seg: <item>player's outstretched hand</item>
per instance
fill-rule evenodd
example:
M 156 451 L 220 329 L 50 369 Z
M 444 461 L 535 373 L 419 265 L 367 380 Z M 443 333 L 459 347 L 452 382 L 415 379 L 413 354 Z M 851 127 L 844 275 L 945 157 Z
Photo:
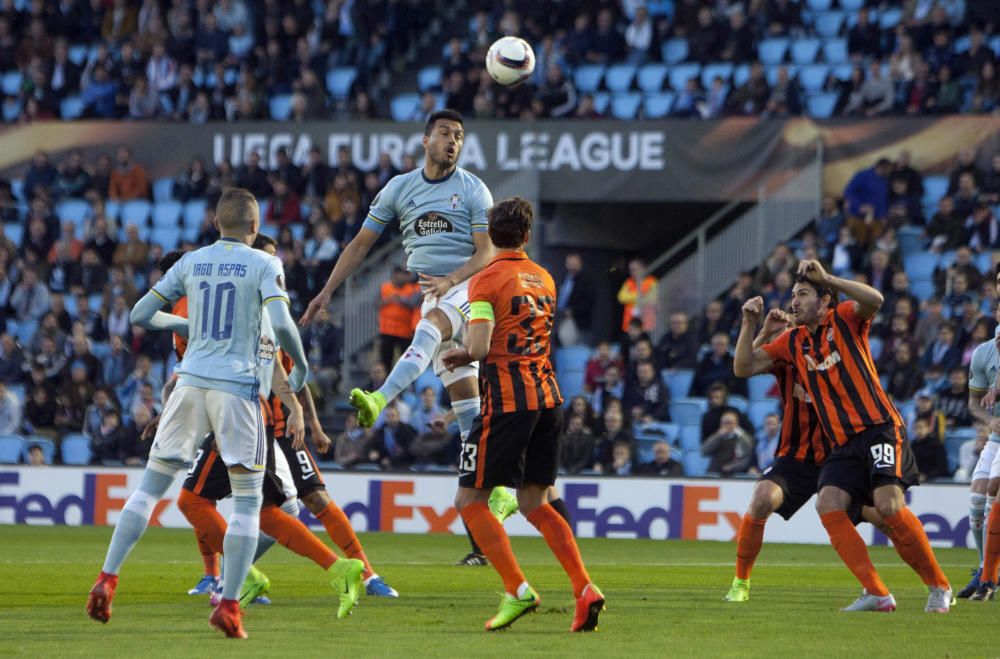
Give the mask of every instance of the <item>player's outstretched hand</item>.
M 450 277 L 436 277 L 423 274 L 418 275 L 419 284 L 425 296 L 433 297 L 439 299 L 443 297 L 453 286 Z
M 442 363 L 449 371 L 453 371 L 456 367 L 464 366 L 470 364 L 473 360 L 467 349 L 463 347 L 461 348 L 454 348 L 447 351 L 441 355 Z
M 159 414 L 148 423 L 141 434 L 141 441 L 148 442 L 154 439 L 160 420 Z
M 301 406 L 297 406 L 291 410 L 286 423 L 286 433 L 292 440 L 292 446 L 296 451 L 305 449 L 305 426 Z
M 330 439 L 319 425 L 315 425 L 312 429 L 312 436 L 313 442 L 318 452 L 322 453 L 326 453 L 329 449 L 332 443 Z
M 764 304 L 762 296 L 755 296 L 744 303 L 742 307 L 742 311 L 744 319 L 756 322 L 760 317 L 762 313 Z
M 326 307 L 331 297 L 322 290 L 309 304 L 306 310 L 301 317 L 299 321 L 300 326 L 307 326 L 322 309 Z
M 812 259 L 805 259 L 800 262 L 798 268 L 797 274 L 804 276 L 812 282 L 821 284 L 825 282 L 827 274 L 820 261 Z

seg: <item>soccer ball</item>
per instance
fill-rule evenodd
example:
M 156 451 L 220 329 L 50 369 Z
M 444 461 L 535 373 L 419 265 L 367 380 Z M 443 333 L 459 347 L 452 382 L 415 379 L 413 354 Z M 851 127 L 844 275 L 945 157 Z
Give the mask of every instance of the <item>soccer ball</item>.
M 526 41 L 517 37 L 507 36 L 499 39 L 491 45 L 486 56 L 486 68 L 493 79 L 501 85 L 515 85 L 522 82 L 532 74 L 535 66 L 535 56 L 531 47 Z

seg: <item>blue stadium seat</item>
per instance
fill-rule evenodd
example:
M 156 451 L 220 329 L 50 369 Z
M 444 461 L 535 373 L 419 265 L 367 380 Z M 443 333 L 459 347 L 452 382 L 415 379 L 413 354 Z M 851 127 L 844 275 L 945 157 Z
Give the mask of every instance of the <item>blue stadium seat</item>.
M 897 229 L 897 237 L 901 256 L 905 258 L 908 255 L 923 250 L 924 244 L 924 232 L 921 227 L 909 225 L 905 225 Z
M 20 247 L 22 244 L 24 228 L 22 224 L 18 223 L 3 224 L 3 233 L 6 238 L 12 241 L 14 245 Z
M 5 435 L 0 437 L 0 464 L 17 464 L 20 460 L 22 453 L 24 442 L 22 437 L 15 435 Z
M 994 253 L 991 251 L 982 251 L 974 257 L 977 268 L 983 273 L 993 272 L 994 268 Z
M 123 203 L 121 207 L 121 215 L 120 217 L 122 224 L 127 225 L 133 224 L 142 227 L 146 226 L 151 212 L 151 205 L 148 201 L 142 200 L 132 200 Z
M 630 64 L 619 64 L 608 67 L 605 77 L 605 84 L 607 89 L 613 92 L 626 92 L 630 90 L 637 73 L 635 66 Z
M 56 205 L 56 215 L 61 222 L 69 221 L 74 223 L 78 228 L 82 226 L 90 211 L 89 203 L 82 199 L 69 198 L 58 202 Z
M 85 436 L 81 434 L 70 434 L 63 438 L 60 445 L 61 459 L 62 463 L 68 465 L 86 465 L 90 463 L 91 455 L 90 440 Z
M 917 252 L 904 258 L 904 268 L 912 284 L 919 281 L 932 281 L 933 273 L 938 264 L 939 256 L 929 252 Z
M 816 12 L 820 12 L 824 11 L 829 10 L 832 4 L 832 0 L 807 0 L 807 8 L 811 11 Z
M 612 98 L 611 109 L 611 114 L 614 118 L 622 120 L 631 120 L 636 119 L 642 98 L 640 94 L 635 92 L 628 92 L 615 94 Z
M 869 336 L 869 347 L 873 360 L 877 362 L 880 358 L 882 354 L 884 346 L 882 339 L 875 336 Z
M 591 357 L 591 349 L 581 346 L 574 346 L 555 349 L 555 368 L 557 373 L 564 370 L 571 371 L 584 371 L 588 362 Z
M 911 282 L 909 286 L 909 292 L 915 296 L 920 302 L 924 302 L 934 296 L 935 292 L 935 287 L 932 281 L 928 280 L 922 280 L 924 281 Z
M 670 92 L 657 93 L 647 94 L 643 102 L 643 116 L 647 119 L 655 119 L 662 118 L 668 115 L 673 104 L 674 100 L 674 95 Z
M 640 90 L 644 92 L 658 92 L 663 89 L 663 85 L 668 73 L 668 67 L 663 64 L 655 63 L 653 64 L 646 64 L 639 69 L 637 75 L 637 84 Z
M 846 39 L 837 39 L 835 38 L 826 40 L 823 45 L 823 56 L 826 63 L 833 65 L 849 64 L 849 57 Z
M 46 464 L 53 465 L 55 454 L 55 443 L 50 439 L 40 436 L 25 436 L 22 450 L 23 462 L 27 463 L 29 460 L 29 450 L 34 446 L 39 446 L 42 450 Z
M 60 101 L 60 117 L 64 120 L 71 120 L 79 118 L 83 113 L 85 107 L 81 98 L 75 95 L 66 97 Z
M 574 82 L 578 91 L 582 93 L 593 93 L 600 87 L 601 81 L 604 76 L 606 69 L 605 65 L 584 65 L 577 68 L 574 74 Z
M 701 455 L 700 450 L 685 451 L 683 458 L 684 475 L 691 477 L 702 477 L 707 475 L 707 470 L 711 460 L 707 457 Z
M 280 229 L 277 225 L 268 223 L 261 223 L 260 232 L 276 240 L 277 240 L 279 233 Z
M 183 220 L 185 227 L 200 227 L 202 222 L 207 204 L 206 200 L 202 199 L 194 199 L 185 203 L 183 210 Z
M 683 398 L 675 399 L 670 402 L 669 409 L 672 422 L 681 425 L 692 425 L 701 423 L 701 418 L 708 407 L 704 398 Z
M 120 219 L 120 214 L 122 205 L 120 202 L 112 200 L 107 200 L 105 203 L 105 216 L 110 219 L 117 221 Z
M 197 238 L 200 232 L 200 226 L 184 226 L 182 230 L 182 237 L 184 241 L 192 243 L 197 243 Z
M 849 80 L 855 67 L 850 63 L 842 63 L 840 64 L 832 65 L 830 70 L 833 76 L 842 81 L 846 81 Z
M 166 252 L 177 248 L 178 242 L 182 237 L 182 233 L 179 227 L 174 226 L 172 227 L 153 227 L 150 233 L 149 239 L 151 243 L 161 245 Z
M 938 268 L 944 270 L 952 266 L 956 260 L 957 252 L 956 250 L 949 250 L 940 254 L 938 262 Z
M 799 65 L 811 64 L 816 61 L 820 48 L 821 44 L 820 40 L 815 38 L 803 38 L 795 40 L 791 43 L 790 54 L 792 62 Z
M 578 395 L 584 394 L 584 378 L 585 374 L 583 370 L 565 370 L 556 372 L 558 386 L 566 402 Z
M 393 97 L 390 103 L 390 107 L 391 115 L 394 121 L 404 122 L 413 121 L 416 112 L 419 106 L 420 100 L 418 94 L 408 93 L 404 93 Z
M 606 92 L 597 92 L 592 94 L 595 110 L 598 114 L 603 116 L 607 115 L 611 100 L 611 95 Z
M 423 67 L 418 73 L 417 80 L 418 89 L 420 92 L 437 91 L 441 89 L 442 79 L 442 68 L 438 66 Z
M 669 73 L 669 77 L 671 88 L 676 91 L 683 90 L 688 80 L 693 77 L 698 78 L 701 69 L 701 65 L 697 63 L 685 63 L 673 67 Z
M 740 64 L 735 67 L 733 72 L 732 81 L 734 87 L 739 87 L 745 84 L 749 80 L 751 68 L 749 64 Z
M 663 379 L 670 393 L 671 400 L 686 398 L 689 394 L 694 375 L 694 369 L 664 369 L 661 373 Z
M 776 383 L 775 376 L 768 374 L 759 374 L 748 379 L 748 384 L 749 402 L 769 400 L 773 399 L 768 395 Z
M 761 62 L 766 66 L 779 64 L 783 62 L 789 47 L 789 39 L 781 37 L 763 39 L 758 46 L 758 56 Z
M 661 50 L 662 60 L 668 64 L 672 65 L 677 64 L 686 60 L 688 55 L 689 49 L 687 40 L 683 38 L 669 39 L 663 43 Z
M 78 66 L 83 67 L 87 59 L 88 51 L 88 45 L 84 44 L 74 44 L 68 48 L 68 59 Z
M 291 94 L 279 94 L 272 96 L 269 100 L 269 114 L 271 119 L 279 121 L 288 121 L 291 111 Z
M 173 201 L 173 193 L 174 179 L 167 177 L 155 179 L 152 185 L 153 202 L 164 202 Z
M 730 394 L 727 400 L 728 404 L 742 413 L 746 414 L 749 404 L 748 399 L 742 396 L 734 394 Z
M 993 37 L 989 39 L 988 44 L 997 56 L 1000 57 L 1000 35 Z
M 862 8 L 866 4 L 865 0 L 838 0 L 840 8 L 845 11 L 850 12 L 856 12 Z
M 878 17 L 878 23 L 881 30 L 886 31 L 892 30 L 894 28 L 900 23 L 903 13 L 901 9 L 897 7 L 891 7 L 882 11 Z
M 305 241 L 306 225 L 301 223 L 294 223 L 290 225 L 290 230 L 295 241 L 301 241 L 299 242 Z
M 822 37 L 828 39 L 839 36 L 845 20 L 844 12 L 836 11 L 828 11 L 816 14 L 814 22 L 815 31 Z
M 701 443 L 701 427 L 700 420 L 698 424 L 689 424 L 680 426 L 679 437 L 680 446 L 684 451 L 695 450 L 699 450 Z
M 734 67 L 732 63 L 726 62 L 715 62 L 706 65 L 702 68 L 701 75 L 701 84 L 704 89 L 710 89 L 714 78 L 721 77 L 727 85 L 732 77 Z
M 778 65 L 766 67 L 765 75 L 769 85 L 774 86 L 777 84 L 779 70 L 781 66 L 784 66 L 790 79 L 795 79 L 797 74 L 797 66 L 789 64 L 785 64 L 783 65 Z
M 2 113 L 3 121 L 10 123 L 16 122 L 20 116 L 22 108 L 22 102 L 14 97 L 7 97 L 2 104 Z
M 29 345 L 37 330 L 39 322 L 35 320 L 18 321 L 13 328 L 10 328 L 11 321 L 8 321 L 9 329 L 17 330 L 12 332 L 23 346 Z M 99 307 L 90 307 L 95 310 Z
M 968 51 L 971 45 L 971 40 L 968 35 L 964 35 L 955 39 L 953 43 L 953 48 L 956 54 L 960 54 L 964 53 Z
M 24 188 L 24 180 L 20 178 L 10 180 L 13 197 L 22 202 L 26 202 L 27 200 Z
M 153 207 L 152 218 L 154 227 L 171 227 L 176 229 L 180 223 L 183 207 L 180 202 L 172 201 L 156 202 Z
M 361 463 L 354 465 L 350 468 L 355 471 L 368 472 L 378 472 L 382 471 L 381 467 L 377 464 L 371 463 Z
M 755 429 L 760 429 L 763 425 L 764 420 L 769 414 L 776 413 L 780 414 L 780 410 L 776 399 L 770 399 L 751 402 L 747 411 L 747 415 Z
M 11 96 L 18 96 L 21 90 L 21 86 L 23 79 L 22 72 L 15 70 L 5 73 L 0 80 L 0 90 L 4 95 Z
M 829 74 L 829 67 L 825 64 L 809 64 L 798 68 L 798 80 L 801 87 L 806 93 L 822 91 L 826 80 Z
M 832 92 L 821 92 L 808 95 L 806 103 L 807 107 L 807 114 L 811 117 L 817 119 L 826 119 L 832 116 L 837 101 L 838 95 Z
M 925 207 L 930 206 L 935 208 L 940 199 L 947 193 L 949 182 L 948 176 L 932 175 L 923 178 L 924 192 L 921 202 Z
M 264 223 L 267 214 L 269 209 L 269 200 L 266 199 L 258 201 L 258 205 L 260 218 L 261 223 Z M 273 237 L 276 237 L 277 233 L 276 231 Z
M 339 101 L 347 100 L 358 74 L 357 69 L 351 65 L 347 67 L 338 67 L 330 70 L 326 76 L 326 84 L 327 88 L 334 100 Z

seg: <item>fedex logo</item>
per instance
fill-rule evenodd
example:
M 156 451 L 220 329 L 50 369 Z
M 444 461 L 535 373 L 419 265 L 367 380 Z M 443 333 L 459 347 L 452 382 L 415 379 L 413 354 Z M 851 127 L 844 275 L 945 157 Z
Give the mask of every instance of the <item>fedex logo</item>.
M 423 528 L 425 533 L 452 533 L 450 527 L 459 517 L 458 511 L 449 503 L 445 505 L 426 505 L 441 497 L 429 497 L 415 496 L 415 480 L 370 480 L 367 484 L 367 501 L 359 501 L 344 497 L 339 500 L 350 502 L 342 504 L 342 509 L 355 527 L 359 516 L 364 519 L 366 531 L 399 532 L 411 531 L 415 528 Z M 319 522 L 303 507 L 300 516 L 307 525 L 319 526 Z M 333 497 L 338 498 L 335 491 Z M 450 489 L 454 493 L 453 485 Z
M 67 494 L 57 497 L 40 492 L 16 493 L 20 482 L 20 474 L 16 472 L 0 472 L 0 519 L 12 518 L 14 524 L 43 524 L 106 525 L 110 523 L 108 514 L 120 511 L 127 499 L 112 494 L 112 490 L 124 492 L 127 486 L 127 473 L 88 473 L 83 476 L 82 490 L 77 494 Z M 161 526 L 160 516 L 172 500 L 164 499 L 157 504 L 150 521 L 151 526 Z M 9 489 L 13 489 L 16 494 L 9 494 Z

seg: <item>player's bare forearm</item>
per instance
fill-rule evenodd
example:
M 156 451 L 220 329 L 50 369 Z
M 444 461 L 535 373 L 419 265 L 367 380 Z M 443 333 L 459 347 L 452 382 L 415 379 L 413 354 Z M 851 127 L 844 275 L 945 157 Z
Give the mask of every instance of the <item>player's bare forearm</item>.
M 315 432 L 321 429 L 317 412 L 310 388 L 306 386 L 296 394 L 297 398 L 303 409 L 305 423 Z
M 303 408 L 297 396 L 292 390 L 288 382 L 288 375 L 280 361 L 276 359 L 274 363 L 274 368 L 272 384 L 273 391 L 279 398 L 283 404 L 291 410 L 298 410 L 299 413 L 304 415 Z
M 768 354 L 761 348 L 755 348 L 753 337 L 762 306 L 762 300 L 759 296 L 747 301 L 743 308 L 743 318 L 735 349 L 734 362 L 734 374 L 738 377 L 748 377 L 768 371 L 772 367 L 773 362 Z
M 788 319 L 784 312 L 778 309 L 772 309 L 768 314 L 762 327 L 754 339 L 752 348 L 755 350 L 772 341 L 778 337 L 789 325 Z
M 970 388 L 968 406 L 970 414 L 977 420 L 988 425 L 995 420 L 995 419 L 982 404 L 982 400 L 986 392 Z
M 466 340 L 468 352 L 473 361 L 479 361 L 485 358 L 489 352 L 494 323 L 489 321 L 471 323 L 468 327 L 468 331 Z

